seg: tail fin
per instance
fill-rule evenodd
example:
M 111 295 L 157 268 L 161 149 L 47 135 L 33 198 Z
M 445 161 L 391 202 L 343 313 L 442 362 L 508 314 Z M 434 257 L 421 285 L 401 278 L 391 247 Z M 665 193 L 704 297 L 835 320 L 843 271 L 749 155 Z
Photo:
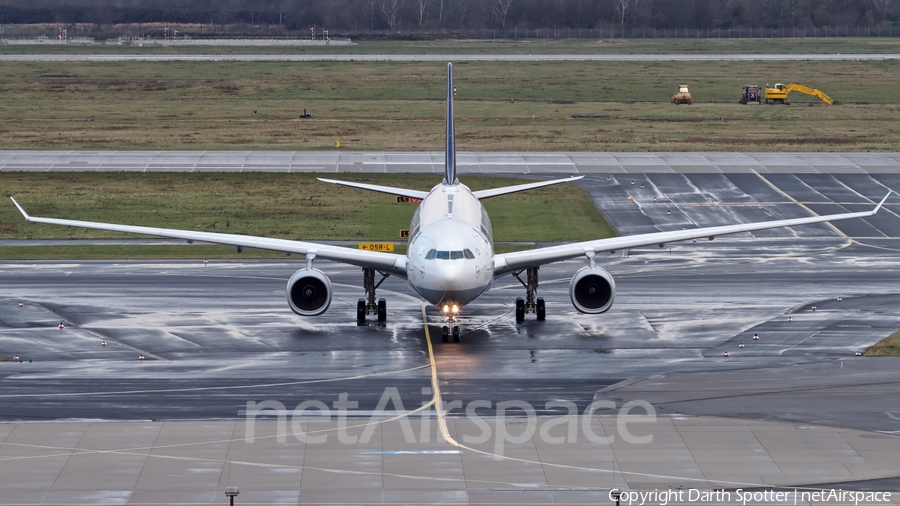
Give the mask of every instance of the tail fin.
M 446 131 L 445 171 L 444 184 L 454 185 L 458 183 L 456 172 L 455 141 L 454 114 L 453 103 L 454 90 L 452 72 L 452 63 L 448 63 L 447 70 L 447 108 Z

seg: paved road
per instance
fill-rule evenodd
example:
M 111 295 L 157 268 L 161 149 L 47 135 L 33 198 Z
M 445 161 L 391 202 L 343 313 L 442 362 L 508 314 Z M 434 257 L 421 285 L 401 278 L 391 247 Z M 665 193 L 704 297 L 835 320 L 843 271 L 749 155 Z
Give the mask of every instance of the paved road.
M 335 54 L 305 55 L 262 54 L 234 55 L 149 55 L 127 54 L 115 55 L 109 54 L 77 55 L 44 54 L 46 55 L 0 55 L 0 61 L 37 61 L 48 62 L 71 61 L 79 62 L 94 61 L 239 61 L 313 62 L 320 61 L 380 61 L 414 62 L 503 61 L 523 62 L 536 61 L 648 61 L 652 62 L 689 61 L 792 61 L 895 60 L 900 59 L 900 54 L 707 54 L 703 55 L 665 54 L 574 54 L 564 55 L 542 54 L 515 55 L 499 54 L 477 55 L 454 54 L 434 55 L 408 54 Z
M 398 172 L 443 174 L 444 152 L 284 151 L 28 151 L 0 150 L 0 171 L 61 171 L 214 172 Z M 713 172 L 718 173 L 792 173 L 895 173 L 900 171 L 900 153 L 796 153 L 646 152 L 461 152 L 456 156 L 459 174 L 523 173 L 546 174 L 599 173 L 603 174 L 664 172 L 675 173 Z

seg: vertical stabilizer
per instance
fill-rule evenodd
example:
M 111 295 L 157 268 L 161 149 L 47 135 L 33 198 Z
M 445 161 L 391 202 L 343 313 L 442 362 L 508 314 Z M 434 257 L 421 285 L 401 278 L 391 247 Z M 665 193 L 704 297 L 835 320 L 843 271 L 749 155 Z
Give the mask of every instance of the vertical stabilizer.
M 453 185 L 458 183 L 456 172 L 455 141 L 454 116 L 453 100 L 454 92 L 452 72 L 452 64 L 448 62 L 447 71 L 447 107 L 446 130 L 445 172 L 444 183 Z

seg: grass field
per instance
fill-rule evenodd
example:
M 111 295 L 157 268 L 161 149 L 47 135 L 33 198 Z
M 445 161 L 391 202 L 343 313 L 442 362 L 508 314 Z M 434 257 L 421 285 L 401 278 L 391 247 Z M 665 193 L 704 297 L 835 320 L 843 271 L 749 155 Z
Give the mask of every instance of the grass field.
M 233 174 L 17 173 L 0 173 L 0 196 L 14 196 L 31 215 L 304 240 L 399 240 L 399 229 L 407 229 L 416 205 L 396 203 L 392 196 L 321 183 L 312 174 Z M 614 232 L 583 190 L 573 185 L 559 185 L 484 201 L 491 217 L 496 241 L 563 241 L 592 239 L 613 236 Z M 197 245 L 189 247 L 171 246 L 85 246 L 0 247 L 0 258 L 107 258 L 240 257 L 232 249 Z M 25 222 L 13 205 L 6 199 L 0 207 L 0 239 L 42 239 L 135 237 L 122 234 Z M 419 175 L 367 175 L 349 180 L 426 190 L 439 182 L 439 176 Z M 464 177 L 462 181 L 474 190 L 523 183 L 519 178 Z M 263 258 L 282 256 L 264 252 Z
M 688 39 L 684 38 L 648 39 L 611 39 L 607 38 L 502 40 L 371 41 L 355 39 L 352 46 L 297 46 L 293 47 L 273 46 L 153 46 L 97 45 L 89 46 L 49 44 L 43 45 L 0 45 L 0 54 L 498 54 L 765 54 L 801 54 L 900 53 L 900 38 L 765 38 L 748 38 L 737 38 L 737 31 L 733 31 L 735 38 Z
M 898 331 L 867 349 L 864 355 L 867 356 L 896 356 L 900 355 L 900 331 Z
M 844 151 L 895 150 L 899 128 L 900 90 L 896 85 L 900 61 L 760 62 L 529 62 L 461 62 L 455 65 L 459 150 L 596 151 Z M 439 150 L 443 146 L 445 65 L 438 63 L 391 63 L 95 62 L 69 63 L 5 62 L 0 82 L 0 149 L 282 149 L 286 150 L 329 149 L 337 139 L 345 150 Z M 828 106 L 813 97 L 792 93 L 792 106 L 741 106 L 736 103 L 744 83 L 798 82 L 820 89 L 846 105 Z M 696 104 L 677 107 L 667 102 L 679 83 L 688 83 Z M 305 108 L 313 115 L 309 120 L 296 119 Z

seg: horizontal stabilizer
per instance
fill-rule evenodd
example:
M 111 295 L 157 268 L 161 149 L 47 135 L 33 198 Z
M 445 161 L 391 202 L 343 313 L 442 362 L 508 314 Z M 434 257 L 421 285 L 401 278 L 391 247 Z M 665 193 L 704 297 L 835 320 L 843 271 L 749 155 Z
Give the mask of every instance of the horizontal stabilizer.
M 399 196 L 420 199 L 424 199 L 430 192 L 407 189 L 367 184 L 321 178 L 317 178 L 319 181 L 341 185 L 378 192 Z
M 479 199 L 489 198 L 533 189 L 557 184 L 576 181 L 583 178 L 585 176 L 578 176 L 569 178 L 546 181 L 543 181 L 531 183 L 477 191 L 473 192 L 474 196 Z

